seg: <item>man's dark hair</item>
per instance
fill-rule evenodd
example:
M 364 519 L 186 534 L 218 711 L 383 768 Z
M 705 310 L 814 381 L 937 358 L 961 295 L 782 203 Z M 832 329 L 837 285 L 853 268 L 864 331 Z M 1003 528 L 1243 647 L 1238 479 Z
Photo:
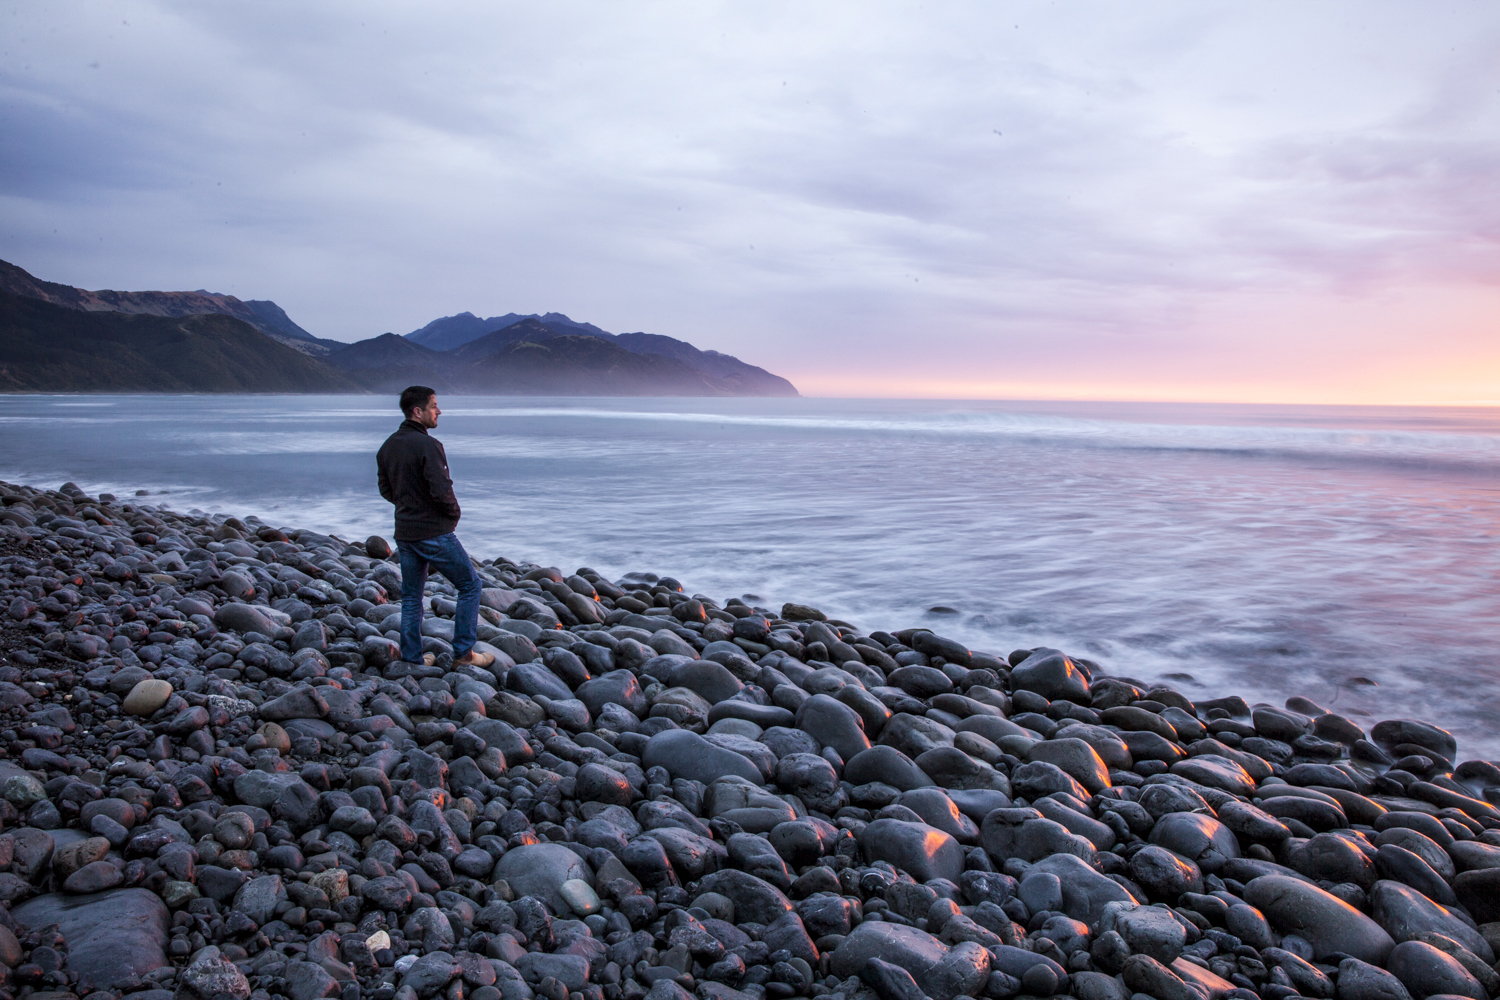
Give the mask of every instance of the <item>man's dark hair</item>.
M 409 419 L 413 409 L 424 407 L 435 394 L 435 390 L 425 386 L 411 386 L 402 391 L 400 398 L 400 406 L 404 417 Z

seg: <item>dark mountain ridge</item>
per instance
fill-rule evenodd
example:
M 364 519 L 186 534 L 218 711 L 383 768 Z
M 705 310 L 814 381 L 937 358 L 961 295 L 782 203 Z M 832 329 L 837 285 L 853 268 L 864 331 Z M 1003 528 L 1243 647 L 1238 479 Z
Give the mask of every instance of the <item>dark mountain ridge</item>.
M 582 333 L 562 332 L 530 316 L 441 353 L 390 333 L 358 343 L 329 356 L 328 362 L 373 391 L 394 392 L 408 384 L 424 384 L 440 391 L 481 394 L 572 395 L 671 395 L 716 396 L 759 394 L 745 391 L 732 380 L 709 375 L 678 359 L 653 354 L 631 352 L 610 339 Z
M 84 311 L 25 296 L 0 292 L 0 392 L 273 392 L 292 393 L 361 391 L 361 387 L 330 367 L 271 338 L 237 317 L 211 313 L 182 317 L 108 311 Z
M 235 297 L 201 290 L 190 292 L 126 292 L 111 290 L 88 291 L 71 286 L 38 279 L 16 265 L 0 260 L 0 291 L 86 312 L 109 312 L 170 317 L 216 314 L 231 316 L 246 323 L 275 340 L 311 356 L 321 356 L 345 345 L 339 342 L 317 338 L 299 326 L 274 302 L 266 300 L 243 301 Z
M 408 337 L 386 334 L 350 345 L 312 337 L 271 300 L 243 300 L 209 292 L 89 291 L 36 278 L 15 265 L 0 261 L 0 391 L 235 392 L 398 392 L 407 385 L 424 384 L 443 392 L 498 394 L 797 396 L 791 382 L 726 355 L 703 351 L 673 338 L 644 334 L 615 335 L 557 313 L 484 319 L 466 313 L 437 320 Z
M 515 341 L 522 330 L 528 338 L 546 337 L 549 330 L 552 335 L 586 335 L 609 341 L 629 352 L 640 355 L 653 355 L 677 361 L 715 380 L 722 392 L 734 395 L 794 396 L 798 393 L 789 381 L 729 355 L 700 349 L 689 343 L 662 335 L 639 332 L 614 334 L 588 323 L 580 323 L 561 313 L 532 314 L 526 315 L 513 313 L 482 319 L 468 312 L 435 320 L 418 330 L 405 335 L 410 342 L 464 357 L 477 357 L 475 344 L 491 345 L 478 350 L 499 349 Z

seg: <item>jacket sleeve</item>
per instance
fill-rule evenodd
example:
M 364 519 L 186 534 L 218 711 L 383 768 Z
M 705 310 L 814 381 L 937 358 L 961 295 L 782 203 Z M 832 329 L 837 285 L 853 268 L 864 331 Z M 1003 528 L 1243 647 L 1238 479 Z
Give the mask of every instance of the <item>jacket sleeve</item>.
M 435 442 L 424 457 L 424 474 L 432 500 L 439 510 L 454 520 L 460 519 L 461 513 L 447 469 L 446 455 L 441 445 Z
M 394 504 L 396 501 L 390 480 L 381 456 L 377 455 L 378 480 L 379 492 L 386 501 Z

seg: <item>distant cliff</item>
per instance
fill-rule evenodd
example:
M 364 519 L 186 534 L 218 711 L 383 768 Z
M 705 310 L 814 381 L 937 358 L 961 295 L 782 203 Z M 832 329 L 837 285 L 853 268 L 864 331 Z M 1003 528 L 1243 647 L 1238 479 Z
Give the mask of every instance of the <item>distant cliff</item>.
M 413 344 L 458 357 L 473 356 L 474 344 L 487 344 L 495 351 L 520 337 L 537 344 L 551 337 L 586 336 L 604 340 L 632 354 L 673 360 L 705 376 L 705 392 L 688 394 L 774 396 L 798 396 L 797 390 L 788 380 L 726 354 L 702 350 L 689 343 L 666 336 L 639 332 L 614 335 L 592 324 L 578 322 L 561 313 L 523 315 L 514 313 L 482 319 L 467 312 L 435 320 L 404 338 Z
M 361 387 L 330 367 L 283 344 L 237 318 L 220 314 L 167 316 L 79 310 L 36 299 L 0 292 L 0 392 L 255 392 L 316 393 L 361 391 Z
M 243 301 L 235 297 L 200 290 L 192 292 L 124 292 L 111 290 L 89 291 L 62 284 L 40 280 L 15 265 L 0 260 L 0 291 L 86 312 L 111 312 L 168 317 L 219 314 L 236 318 L 278 341 L 306 354 L 319 357 L 345 345 L 341 342 L 317 338 L 293 322 L 276 303 L 264 300 Z
M 205 292 L 91 291 L 37 279 L 14 264 L 0 263 L 0 391 L 237 392 L 396 392 L 410 384 L 427 384 L 442 392 L 503 395 L 612 395 L 797 396 L 789 381 L 734 358 L 664 336 L 636 333 L 615 335 L 557 313 L 480 318 L 468 313 L 442 318 L 403 338 L 390 333 L 350 345 L 315 337 L 292 321 L 276 303 Z

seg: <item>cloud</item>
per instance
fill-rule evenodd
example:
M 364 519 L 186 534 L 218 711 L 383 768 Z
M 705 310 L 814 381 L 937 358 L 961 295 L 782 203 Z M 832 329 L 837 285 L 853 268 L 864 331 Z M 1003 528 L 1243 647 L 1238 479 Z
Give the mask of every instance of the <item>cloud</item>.
M 647 329 L 736 354 L 820 391 L 1017 392 L 1212 395 L 1287 392 L 1385 393 L 1389 358 L 1470 367 L 1500 270 L 1499 12 L 1485 6 L 1146 4 L 824 4 L 432 4 L 212 5 L 134 2 L 22 7 L 10 13 L 0 70 L 0 254 L 47 278 L 95 287 L 202 287 L 277 301 L 312 332 L 345 340 L 416 328 L 439 314 L 558 310 L 614 330 Z M 1440 376 L 1404 391 L 1445 393 Z

